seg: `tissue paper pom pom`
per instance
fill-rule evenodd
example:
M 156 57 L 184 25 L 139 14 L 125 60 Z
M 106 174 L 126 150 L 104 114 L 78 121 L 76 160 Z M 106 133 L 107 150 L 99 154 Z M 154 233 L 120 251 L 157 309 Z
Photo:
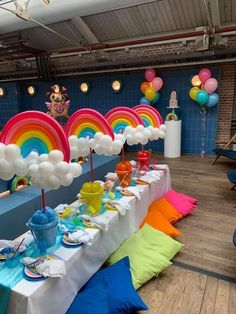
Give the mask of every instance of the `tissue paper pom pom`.
M 41 154 L 38 159 L 38 162 L 41 163 L 47 161 L 48 161 L 48 154 Z
M 159 130 L 165 131 L 166 129 L 166 125 L 165 124 L 161 124 L 159 128 L 161 129 Z
M 79 156 L 79 149 L 77 147 L 73 146 L 74 147 L 70 147 L 70 159 L 77 159 Z
M 49 177 L 54 171 L 54 167 L 51 162 L 47 161 L 40 163 L 39 168 L 39 172 L 42 177 Z
M 63 153 L 59 150 L 53 150 L 51 151 L 50 151 L 48 155 L 48 159 L 51 163 L 56 164 L 61 161 L 63 161 L 64 157 Z
M 29 166 L 28 171 L 28 172 L 30 176 L 34 176 L 38 174 L 39 168 L 38 164 L 33 164 Z
M 69 172 L 72 176 L 74 178 L 79 177 L 82 173 L 82 168 L 80 164 L 78 163 L 71 163 L 69 164 L 70 170 L 70 172 Z
M 78 143 L 78 137 L 74 135 L 71 135 L 68 140 L 69 140 L 69 144 L 72 146 L 76 146 Z
M 27 171 L 26 161 L 22 158 L 18 158 L 13 161 L 13 170 L 16 175 L 21 176 L 25 176 L 27 174 L 28 170 Z
M 60 181 L 58 177 L 54 175 L 53 175 L 49 177 L 48 180 L 48 187 L 51 189 L 55 189 L 55 190 L 59 188 L 61 184 L 60 185 Z
M 17 145 L 13 144 L 8 144 L 10 145 L 6 145 L 4 152 L 6 157 L 6 159 L 11 160 L 15 160 L 16 158 L 21 156 L 20 148 Z
M 62 161 L 58 163 L 55 167 L 55 173 L 59 175 L 60 176 L 66 175 L 69 171 L 70 170 L 69 165 L 67 162 Z
M 64 186 L 68 186 L 73 182 L 73 178 L 71 174 L 69 173 L 64 177 L 63 176 L 62 180 L 61 184 Z

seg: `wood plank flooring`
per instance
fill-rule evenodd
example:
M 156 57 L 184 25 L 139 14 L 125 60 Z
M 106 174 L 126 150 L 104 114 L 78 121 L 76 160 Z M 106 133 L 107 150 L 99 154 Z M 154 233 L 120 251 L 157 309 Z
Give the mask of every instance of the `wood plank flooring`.
M 182 236 L 177 239 L 184 244 L 184 249 L 174 258 L 174 265 L 142 287 L 139 292 L 151 310 L 145 313 L 154 314 L 236 314 L 236 284 L 232 281 L 236 282 L 236 249 L 232 242 L 232 234 L 236 227 L 236 191 L 230 191 L 231 185 L 228 180 L 226 174 L 228 168 L 236 168 L 236 164 L 225 158 L 220 158 L 215 165 L 210 166 L 211 158 L 196 156 L 185 156 L 175 159 L 167 159 L 157 156 L 160 163 L 167 163 L 170 167 L 173 189 L 195 197 L 199 200 L 197 210 L 176 224 L 176 227 L 182 231 Z M 134 156 L 131 152 L 129 157 Z

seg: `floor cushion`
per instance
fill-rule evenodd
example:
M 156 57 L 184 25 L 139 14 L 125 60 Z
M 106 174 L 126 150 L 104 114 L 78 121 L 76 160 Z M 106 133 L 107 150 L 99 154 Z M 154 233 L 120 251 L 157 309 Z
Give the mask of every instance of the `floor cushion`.
M 154 228 L 163 232 L 169 236 L 172 237 L 176 237 L 181 235 L 181 232 L 173 226 L 171 224 L 163 215 L 160 211 L 150 210 L 152 211 L 149 211 L 142 223 L 141 226 L 141 227 L 146 223 L 148 224 Z
M 168 191 L 165 195 L 166 199 L 173 205 L 178 212 L 184 216 L 185 216 L 191 213 L 196 207 L 196 205 L 195 205 L 187 199 L 178 193 L 172 190 L 170 191 Z
M 166 198 L 162 197 L 161 199 L 153 201 L 149 207 L 148 211 L 156 210 L 160 211 L 163 215 L 165 217 L 166 217 L 169 222 L 173 224 L 179 220 L 183 217 L 175 208 Z
M 110 314 L 109 310 L 108 289 L 108 284 L 106 279 L 103 279 L 94 286 L 90 288 L 80 292 L 76 296 L 66 314 L 92 314 L 90 313 L 97 314 Z
M 108 267 L 103 268 L 93 275 L 89 281 L 85 285 L 82 290 L 83 291 L 90 289 L 98 284 L 106 278 L 108 285 L 109 313 L 114 314 L 127 314 L 132 313 L 136 311 L 147 310 L 148 308 L 144 303 L 141 298 L 135 290 L 132 281 L 129 258 L 127 256 L 116 263 Z M 91 299 L 93 296 L 91 294 Z M 100 313 L 103 314 L 103 312 Z
M 132 278 L 135 289 L 137 289 L 149 280 L 171 265 L 171 263 L 164 255 L 160 254 L 158 248 L 151 243 L 147 241 L 141 237 L 141 233 L 138 232 L 131 237 L 122 244 L 109 258 L 106 263 L 110 265 L 120 260 L 125 256 L 129 256 L 130 262 L 130 267 L 132 275 Z
M 158 250 L 159 253 L 163 255 L 169 260 L 170 260 L 180 251 L 183 246 L 183 244 L 166 235 L 166 234 L 154 228 L 147 224 L 146 224 L 137 232 L 140 232 L 142 240 L 143 239 L 149 242 L 152 246 L 153 247 Z

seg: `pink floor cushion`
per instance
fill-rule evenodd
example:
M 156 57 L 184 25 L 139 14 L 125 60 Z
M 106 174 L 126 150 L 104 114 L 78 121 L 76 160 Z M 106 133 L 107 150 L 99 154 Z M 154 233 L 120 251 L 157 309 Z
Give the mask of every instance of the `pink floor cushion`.
M 181 193 L 179 193 L 173 190 L 169 190 L 165 195 L 166 199 L 176 208 L 176 210 L 184 216 L 185 216 L 191 213 L 196 207 L 189 199 L 189 197 Z M 194 200 L 196 199 L 190 198 Z

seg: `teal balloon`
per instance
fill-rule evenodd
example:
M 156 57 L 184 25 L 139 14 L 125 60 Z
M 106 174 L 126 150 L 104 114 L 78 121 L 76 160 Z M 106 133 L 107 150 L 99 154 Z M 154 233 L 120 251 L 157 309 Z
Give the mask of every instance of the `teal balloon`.
M 156 92 L 156 94 L 154 98 L 151 102 L 153 104 L 157 103 L 160 98 L 160 93 L 158 92 Z
M 145 98 L 147 97 L 142 97 L 141 99 L 140 97 L 139 104 L 142 104 L 151 105 L 151 102 L 150 101 Z
M 208 93 L 206 91 L 202 90 L 198 91 L 196 98 L 196 101 L 202 106 L 207 104 L 209 97 Z
M 213 107 L 218 104 L 219 100 L 219 95 L 216 93 L 211 93 L 213 94 L 209 95 L 208 102 L 207 100 L 206 106 L 210 108 Z

